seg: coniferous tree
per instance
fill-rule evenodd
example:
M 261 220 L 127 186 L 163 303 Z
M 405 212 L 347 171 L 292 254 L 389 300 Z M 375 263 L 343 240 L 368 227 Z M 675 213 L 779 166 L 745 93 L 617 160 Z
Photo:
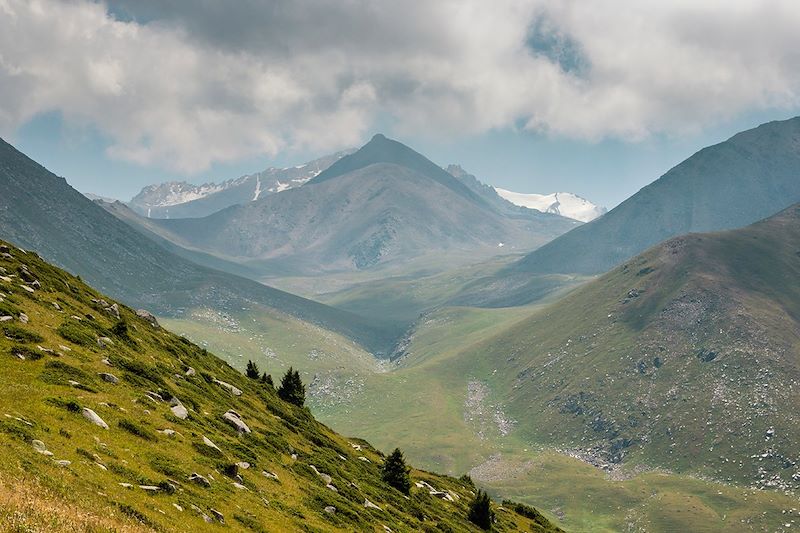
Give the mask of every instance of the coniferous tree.
M 271 375 L 264 372 L 261 377 L 261 381 L 267 385 L 273 388 L 274 388 L 274 385 L 273 380 Z
M 290 367 L 282 379 L 280 387 L 278 389 L 278 396 L 283 400 L 301 407 L 303 406 L 305 398 L 305 388 L 300 377 L 299 372 Z
M 409 494 L 411 485 L 409 474 L 409 468 L 406 466 L 402 452 L 397 447 L 387 458 L 382 468 L 382 479 L 388 484 L 405 494 Z
M 470 505 L 468 519 L 473 523 L 485 530 L 489 530 L 494 522 L 494 512 L 491 508 L 491 501 L 487 493 L 479 489 L 476 497 Z
M 248 360 L 246 371 L 246 376 L 251 379 L 258 379 L 260 375 L 260 372 L 257 365 L 252 360 Z

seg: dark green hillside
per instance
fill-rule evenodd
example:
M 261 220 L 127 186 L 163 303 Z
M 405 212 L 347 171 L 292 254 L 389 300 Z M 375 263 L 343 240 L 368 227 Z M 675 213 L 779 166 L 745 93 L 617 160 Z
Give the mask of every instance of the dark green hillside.
M 101 290 L 133 305 L 142 306 L 164 315 L 179 315 L 185 308 L 204 305 L 219 310 L 258 306 L 274 310 L 343 334 L 373 351 L 381 351 L 391 344 L 394 334 L 360 317 L 230 274 L 200 266 L 168 251 L 86 198 L 68 184 L 0 139 L 0 238 L 8 239 L 27 249 L 35 250 L 50 261 L 82 277 Z
M 641 464 L 768 488 L 798 488 L 800 477 L 800 347 L 800 206 L 795 206 L 771 218 L 740 230 L 709 234 L 694 234 L 672 239 L 631 260 L 473 350 L 477 361 L 491 358 L 498 371 L 492 378 L 494 391 L 505 398 L 513 416 L 520 421 L 519 436 L 570 450 L 610 470 L 618 463 Z
M 381 480 L 382 454 L 363 441 L 343 438 L 313 419 L 309 411 L 284 402 L 261 380 L 249 379 L 204 350 L 156 325 L 145 313 L 137 313 L 89 288 L 82 281 L 46 263 L 34 254 L 0 242 L 0 529 L 7 531 L 205 531 L 219 529 L 243 531 L 478 531 L 466 519 L 475 488 L 468 482 L 412 469 L 409 498 Z M 498 519 L 495 531 L 557 531 L 545 518 L 535 514 L 536 522 L 511 509 L 493 505 Z
M 516 265 L 514 271 L 539 274 L 558 273 L 596 274 L 604 272 L 666 239 L 686 233 L 716 231 L 741 227 L 771 215 L 800 200 L 800 116 L 789 120 L 771 122 L 741 133 L 722 143 L 701 150 L 597 220 L 577 228 L 531 253 Z

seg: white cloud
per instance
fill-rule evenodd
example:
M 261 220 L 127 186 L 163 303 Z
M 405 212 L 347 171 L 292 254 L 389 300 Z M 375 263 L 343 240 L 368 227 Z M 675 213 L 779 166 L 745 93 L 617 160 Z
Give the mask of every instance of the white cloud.
M 371 132 L 377 117 L 389 117 L 399 132 L 416 135 L 462 135 L 518 125 L 570 137 L 639 139 L 655 133 L 677 134 L 698 129 L 753 109 L 800 105 L 800 53 L 795 45 L 800 19 L 800 4 L 794 1 L 555 2 L 511 0 L 467 0 L 398 2 L 297 0 L 256 3 L 112 1 L 114 13 L 132 13 L 132 21 L 115 20 L 104 4 L 75 0 L 0 0 L 0 132 L 7 134 L 41 112 L 61 111 L 68 120 L 96 127 L 112 139 L 109 155 L 145 165 L 162 165 L 187 173 L 203 170 L 211 164 L 293 148 L 325 150 L 356 144 Z

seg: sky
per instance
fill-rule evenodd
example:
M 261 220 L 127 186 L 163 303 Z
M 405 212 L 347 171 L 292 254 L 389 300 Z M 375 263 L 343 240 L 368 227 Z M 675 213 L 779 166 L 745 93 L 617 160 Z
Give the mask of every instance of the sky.
M 0 0 L 0 135 L 82 191 L 128 200 L 144 185 L 170 180 L 219 181 L 273 166 L 294 165 L 343 148 L 358 147 L 378 131 L 402 141 L 442 166 L 456 162 L 487 183 L 521 192 L 571 191 L 610 208 L 701 148 L 761 123 L 800 115 L 800 49 L 797 45 L 800 4 L 794 0 L 551 1 L 539 0 L 296 0 L 223 2 L 218 0 Z

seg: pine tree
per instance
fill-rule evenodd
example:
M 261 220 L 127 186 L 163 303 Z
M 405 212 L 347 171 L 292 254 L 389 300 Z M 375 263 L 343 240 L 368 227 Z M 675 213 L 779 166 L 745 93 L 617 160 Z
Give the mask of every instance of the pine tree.
M 405 494 L 409 494 L 411 484 L 409 476 L 409 468 L 406 466 L 402 452 L 397 447 L 387 458 L 382 468 L 382 479 L 388 484 Z
M 301 407 L 303 406 L 305 399 L 305 387 L 302 382 L 298 371 L 293 370 L 291 366 L 282 378 L 280 387 L 278 389 L 278 396 L 283 400 Z
M 490 529 L 495 518 L 493 510 L 491 508 L 491 501 L 487 493 L 479 489 L 476 497 L 470 505 L 468 519 L 473 523 L 485 530 L 489 530 Z
M 253 379 L 258 379 L 260 375 L 260 372 L 257 365 L 252 360 L 248 360 L 245 374 L 248 378 Z
M 274 388 L 274 385 L 273 380 L 271 375 L 264 372 L 261 377 L 261 381 L 270 387 Z

